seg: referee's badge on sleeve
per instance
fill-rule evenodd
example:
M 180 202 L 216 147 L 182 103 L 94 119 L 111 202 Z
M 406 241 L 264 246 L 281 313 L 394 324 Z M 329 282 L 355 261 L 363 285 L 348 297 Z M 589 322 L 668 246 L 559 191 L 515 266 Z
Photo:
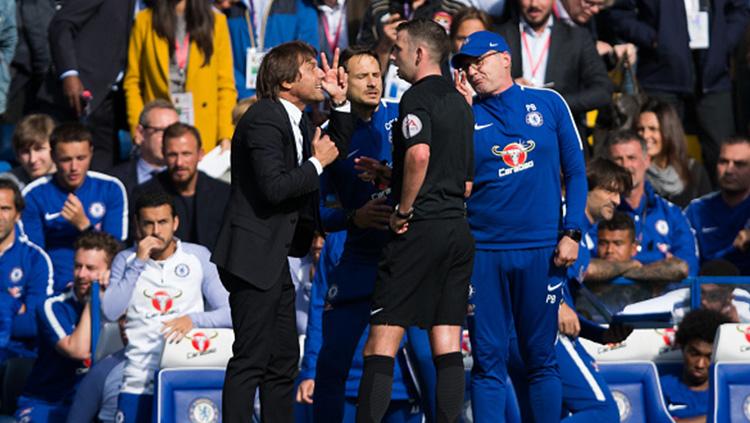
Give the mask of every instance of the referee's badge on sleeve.
M 416 115 L 412 114 L 407 114 L 404 118 L 402 124 L 402 131 L 404 138 L 409 139 L 415 136 L 421 132 L 423 126 L 421 121 Z

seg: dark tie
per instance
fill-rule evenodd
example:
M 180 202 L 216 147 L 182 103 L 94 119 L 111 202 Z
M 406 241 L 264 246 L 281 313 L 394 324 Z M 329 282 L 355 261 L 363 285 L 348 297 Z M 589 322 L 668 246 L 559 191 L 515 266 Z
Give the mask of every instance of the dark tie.
M 311 126 L 309 120 L 305 114 L 303 114 L 299 126 L 302 136 L 303 140 L 302 147 L 302 162 L 306 161 L 307 159 L 311 157 L 311 149 L 310 128 Z

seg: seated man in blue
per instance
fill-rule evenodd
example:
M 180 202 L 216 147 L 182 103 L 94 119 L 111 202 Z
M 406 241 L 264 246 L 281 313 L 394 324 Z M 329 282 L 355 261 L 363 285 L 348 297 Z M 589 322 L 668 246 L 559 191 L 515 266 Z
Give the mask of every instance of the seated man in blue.
M 603 153 L 630 172 L 632 176 L 633 187 L 629 194 L 623 195 L 621 204 L 618 209 L 630 215 L 635 224 L 635 238 L 637 242 L 637 249 L 634 259 L 643 265 L 647 265 L 674 257 L 686 263 L 689 276 L 695 276 L 698 272 L 698 253 L 693 232 L 687 219 L 679 208 L 654 192 L 652 187 L 645 177 L 650 161 L 646 148 L 645 140 L 633 131 L 617 131 L 611 133 L 602 149 Z M 593 233 L 588 234 L 593 237 Z
M 19 421 L 30 422 L 60 422 L 65 420 L 76 390 L 77 384 L 87 371 L 91 361 L 91 325 L 90 288 L 94 281 L 99 281 L 104 289 L 108 284 L 111 261 L 119 249 L 119 245 L 113 237 L 104 233 L 91 231 L 82 235 L 74 244 L 74 286 L 66 293 L 47 299 L 42 308 L 38 310 L 39 342 L 38 356 L 18 403 L 16 417 Z
M 681 347 L 684 361 L 681 375 L 665 375 L 660 378 L 662 390 L 667 408 L 672 416 L 682 422 L 704 422 L 708 409 L 709 372 L 715 334 L 719 326 L 730 321 L 728 317 L 716 311 L 707 309 L 698 309 L 687 314 L 681 322 L 675 335 L 677 344 Z
M 125 240 L 127 236 L 127 215 L 128 211 L 126 192 L 122 183 L 113 177 L 89 170 L 93 152 L 91 133 L 80 123 L 66 123 L 55 128 L 50 137 L 52 156 L 57 168 L 53 175 L 42 177 L 27 185 L 23 192 L 26 202 L 22 217 L 25 232 L 31 241 L 43 248 L 51 257 L 54 268 L 54 294 L 64 292 L 73 275 L 74 241 L 84 232 L 91 229 L 109 233 L 119 240 Z
M 16 183 L 6 179 L 0 179 L 0 288 L 3 296 L 9 296 L 11 305 L 9 331 L 4 331 L 3 338 L 8 337 L 8 342 L 0 351 L 0 362 L 11 357 L 22 356 L 27 357 L 36 355 L 36 340 L 37 336 L 36 311 L 52 293 L 53 279 L 53 272 L 51 260 L 41 248 L 31 242 L 22 233 L 17 225 L 24 207 L 24 200 Z
M 695 230 L 702 261 L 725 259 L 738 266 L 742 275 L 750 275 L 750 140 L 746 138 L 730 138 L 722 144 L 717 165 L 717 177 L 720 190 L 692 201 L 685 211 L 688 219 Z

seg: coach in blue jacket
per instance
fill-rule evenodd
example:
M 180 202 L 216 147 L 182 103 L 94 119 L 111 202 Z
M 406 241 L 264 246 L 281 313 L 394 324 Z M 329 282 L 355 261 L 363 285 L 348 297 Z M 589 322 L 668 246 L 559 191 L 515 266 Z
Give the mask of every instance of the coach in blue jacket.
M 683 0 L 618 0 L 606 14 L 608 22 L 617 36 L 628 42 L 634 43 L 638 48 L 637 76 L 641 85 L 650 96 L 659 97 L 676 105 L 680 114 L 684 116 L 685 106 L 692 106 L 696 115 L 705 167 L 714 180 L 720 142 L 735 133 L 731 93 L 730 60 L 732 52 L 741 40 L 747 26 L 750 9 L 746 0 L 701 0 L 695 2 L 695 10 L 687 10 Z M 701 21 L 703 15 L 706 20 L 708 45 L 697 43 L 697 37 L 690 38 L 688 22 Z

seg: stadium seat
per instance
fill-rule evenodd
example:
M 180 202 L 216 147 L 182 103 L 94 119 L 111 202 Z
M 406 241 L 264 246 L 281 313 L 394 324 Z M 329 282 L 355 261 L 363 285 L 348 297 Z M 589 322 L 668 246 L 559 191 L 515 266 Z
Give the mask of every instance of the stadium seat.
M 232 355 L 232 344 L 234 340 L 234 334 L 232 329 L 203 329 L 197 328 L 190 331 L 183 340 L 178 343 L 166 343 L 161 358 L 161 368 L 212 367 L 226 368 L 227 363 Z
M 745 423 L 750 422 L 750 363 L 736 363 L 720 362 L 713 365 L 713 376 L 710 383 L 709 410 L 711 410 L 707 417 L 707 423 Z
M 652 361 L 658 364 L 683 362 L 680 349 L 674 343 L 674 329 L 636 329 L 626 340 L 618 344 L 611 344 L 603 345 L 582 338 L 578 339 L 590 355 L 598 362 L 617 362 L 634 360 L 639 361 L 643 360 Z
M 609 386 L 619 410 L 621 423 L 673 423 L 674 421 L 669 414 L 664 403 L 655 365 L 649 361 L 625 361 L 616 363 L 612 362 L 599 363 L 600 373 Z
M 155 388 L 155 418 L 157 423 L 198 422 L 204 422 L 218 421 L 221 414 L 221 396 L 225 373 L 225 369 L 217 367 L 208 367 L 206 368 L 174 368 L 162 369 L 157 376 Z
M 750 325 L 746 324 L 724 324 L 717 330 L 717 334 L 714 343 L 714 352 L 712 362 L 716 363 L 723 362 L 739 362 L 750 363 Z
M 97 362 L 109 355 L 120 350 L 124 347 L 120 333 L 118 322 L 107 322 L 102 325 L 96 347 L 95 361 Z

